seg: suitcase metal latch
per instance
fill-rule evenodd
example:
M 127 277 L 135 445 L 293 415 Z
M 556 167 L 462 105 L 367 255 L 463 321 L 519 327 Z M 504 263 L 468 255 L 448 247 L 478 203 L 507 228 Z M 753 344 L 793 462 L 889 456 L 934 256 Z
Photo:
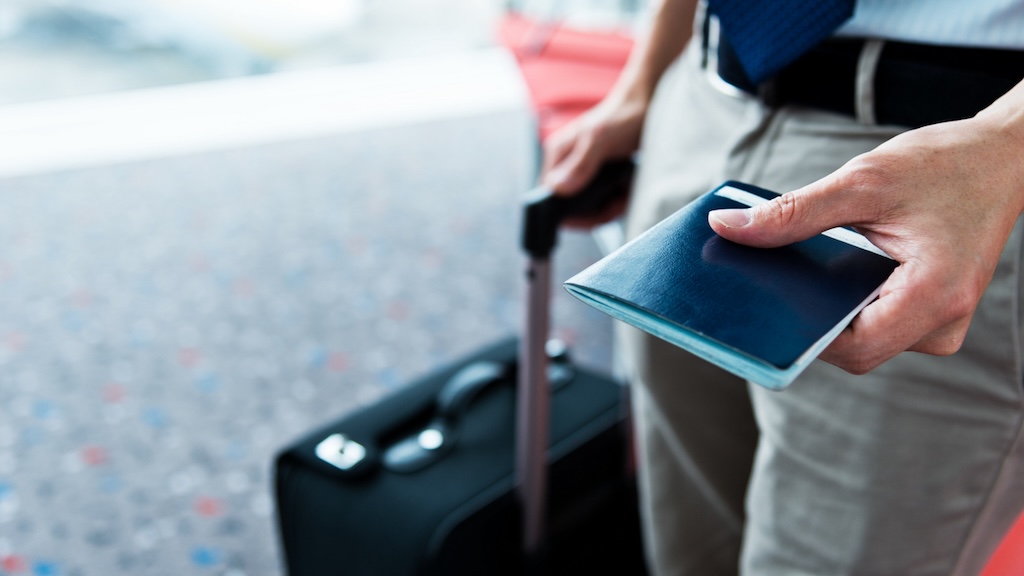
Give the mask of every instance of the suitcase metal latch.
M 342 434 L 336 433 L 326 438 L 317 445 L 315 451 L 318 457 L 340 469 L 346 471 L 352 469 L 366 458 L 367 452 L 365 447 Z

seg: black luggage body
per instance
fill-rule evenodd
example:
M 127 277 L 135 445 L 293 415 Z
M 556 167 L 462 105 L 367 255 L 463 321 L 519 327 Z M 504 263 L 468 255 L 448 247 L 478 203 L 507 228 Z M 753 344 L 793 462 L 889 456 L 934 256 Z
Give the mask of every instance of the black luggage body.
M 561 355 L 540 372 L 549 376 L 550 424 L 546 463 L 536 464 L 547 472 L 539 506 L 544 519 L 543 546 L 524 556 L 524 508 L 521 475 L 522 439 L 517 440 L 517 382 L 527 349 L 518 338 L 491 346 L 305 437 L 279 454 L 275 465 L 276 497 L 279 533 L 289 576 L 374 575 L 449 575 L 644 573 L 635 487 L 629 464 L 629 435 L 625 388 L 612 379 L 575 366 Z M 418 447 L 421 431 L 444 430 L 445 448 L 432 455 Z M 411 441 L 428 462 L 402 471 L 402 460 L 391 458 Z M 339 446 L 356 446 L 355 458 L 337 464 Z M 542 214 L 543 228 L 556 227 L 561 215 Z M 452 385 L 482 374 L 475 386 Z M 519 397 L 520 429 L 525 410 Z M 530 459 L 545 459 L 539 452 Z
M 426 378 L 387 399 L 309 436 L 279 456 L 277 464 L 277 496 L 281 533 L 290 576 L 322 575 L 483 574 L 522 574 L 519 511 L 515 495 L 513 469 L 514 379 L 498 384 L 478 397 L 462 421 L 463 428 L 456 448 L 429 467 L 410 474 L 394 473 L 379 466 L 379 447 L 411 431 L 407 425 L 394 429 L 396 422 L 422 427 L 429 421 L 438 391 L 461 365 Z M 549 573 L 585 574 L 593 567 L 603 567 L 617 574 L 636 574 L 639 548 L 635 495 L 625 465 L 627 460 L 621 385 L 592 373 L 578 369 L 571 381 L 555 390 L 552 399 L 549 536 Z M 374 468 L 352 478 L 315 456 L 315 444 L 338 431 L 367 443 Z M 466 361 L 491 360 L 514 366 L 518 342 L 509 341 L 487 349 Z

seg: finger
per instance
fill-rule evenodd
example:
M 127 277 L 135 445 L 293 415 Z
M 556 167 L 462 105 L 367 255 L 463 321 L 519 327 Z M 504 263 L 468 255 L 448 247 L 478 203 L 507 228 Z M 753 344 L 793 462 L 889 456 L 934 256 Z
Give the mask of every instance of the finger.
M 940 356 L 950 355 L 959 350 L 963 343 L 972 318 L 964 318 L 953 322 L 927 335 L 908 349 L 911 351 Z
M 907 265 L 903 265 L 895 271 L 883 288 L 882 295 L 874 302 L 867 306 L 821 355 L 821 359 L 855 374 L 863 374 L 905 350 L 937 355 L 948 355 L 957 351 L 964 339 L 972 314 L 952 311 L 947 304 L 950 300 L 941 294 L 940 290 L 912 289 Z
M 907 349 L 916 342 L 917 337 L 904 330 L 905 326 L 896 320 L 899 297 L 886 295 L 864 308 L 845 330 L 821 353 L 821 359 L 854 374 L 864 374 Z
M 541 175 L 542 179 L 563 160 L 572 151 L 573 145 L 576 140 L 578 131 L 575 124 L 570 124 L 551 135 L 543 142 L 543 149 Z
M 749 208 L 716 210 L 709 213 L 708 222 L 715 232 L 724 238 L 743 244 L 760 247 L 777 247 L 809 238 L 825 230 L 839 226 L 855 224 L 869 220 L 871 215 L 875 213 L 875 204 L 844 185 L 841 177 L 827 177 L 805 187 L 782 195 L 766 203 Z
M 582 189 L 596 174 L 601 163 L 601 159 L 598 150 L 586 137 L 581 137 L 575 144 L 563 160 L 549 172 L 545 179 L 544 183 L 552 188 L 556 194 L 570 195 Z

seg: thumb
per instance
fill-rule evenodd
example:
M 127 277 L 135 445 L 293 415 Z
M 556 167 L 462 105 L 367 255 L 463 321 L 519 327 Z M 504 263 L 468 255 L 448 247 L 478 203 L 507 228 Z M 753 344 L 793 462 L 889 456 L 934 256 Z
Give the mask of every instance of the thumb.
M 750 208 L 713 210 L 708 215 L 708 222 L 712 229 L 723 238 L 745 245 L 768 248 L 781 246 L 804 240 L 831 228 L 856 222 L 854 212 L 858 207 L 847 200 L 849 195 L 820 181 L 803 188 L 779 196 L 772 200 Z

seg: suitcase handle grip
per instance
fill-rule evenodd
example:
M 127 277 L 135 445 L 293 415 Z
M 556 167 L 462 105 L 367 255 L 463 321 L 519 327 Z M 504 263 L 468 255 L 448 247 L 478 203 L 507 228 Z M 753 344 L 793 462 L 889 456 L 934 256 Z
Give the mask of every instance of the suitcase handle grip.
M 523 209 L 522 246 L 525 252 L 533 258 L 547 258 L 557 244 L 557 233 L 560 225 L 568 216 L 585 216 L 599 213 L 613 201 L 628 194 L 635 169 L 635 162 L 631 159 L 609 161 L 601 167 L 596 175 L 579 193 L 572 196 L 557 196 L 551 188 L 544 186 L 537 187 L 526 196 Z
M 458 442 L 462 419 L 476 399 L 497 385 L 513 382 L 514 366 L 492 361 L 478 361 L 467 365 L 451 376 L 437 395 L 435 415 L 424 428 L 406 437 L 384 450 L 382 464 L 389 471 L 401 473 L 412 473 L 431 465 L 445 455 Z M 552 362 L 548 367 L 549 379 L 552 389 L 566 385 L 574 378 L 576 373 L 570 359 L 567 347 L 561 341 L 553 340 L 548 342 L 547 355 Z
M 480 361 L 465 366 L 447 381 L 437 397 L 435 416 L 425 428 L 397 442 L 383 452 L 382 465 L 390 471 L 400 473 L 412 473 L 431 465 L 453 448 L 458 439 L 462 417 L 476 398 L 496 384 L 508 380 L 509 367 L 498 362 Z
M 437 418 L 452 424 L 458 422 L 476 397 L 491 386 L 505 379 L 508 374 L 508 367 L 499 363 L 482 361 L 467 365 L 453 376 L 445 385 L 439 394 L 437 400 Z

